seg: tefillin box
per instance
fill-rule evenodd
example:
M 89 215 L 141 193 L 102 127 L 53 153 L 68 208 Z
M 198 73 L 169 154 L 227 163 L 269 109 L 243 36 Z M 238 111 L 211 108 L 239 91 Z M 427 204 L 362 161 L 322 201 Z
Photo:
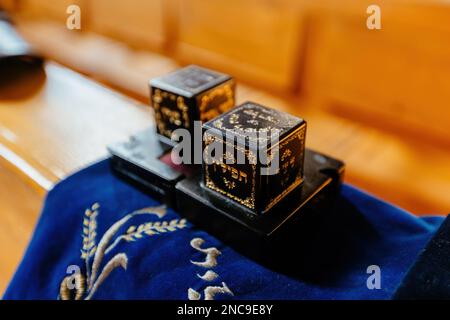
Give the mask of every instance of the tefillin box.
M 151 102 L 154 109 L 157 131 L 167 143 L 175 129 L 181 128 L 189 130 L 193 135 L 193 129 L 194 121 L 200 121 L 205 122 L 210 120 L 230 109 L 235 105 L 235 81 L 228 75 L 193 65 L 191 65 L 158 78 L 152 79 L 150 82 Z
M 150 100 L 154 109 L 156 128 L 152 127 L 145 131 L 132 136 L 125 142 L 107 147 L 112 155 L 112 167 L 118 175 L 162 201 L 172 206 L 176 206 L 175 197 L 175 184 L 184 178 L 198 173 L 199 168 L 188 164 L 180 165 L 175 165 L 172 160 L 170 151 L 175 142 L 171 140 L 173 132 L 177 129 L 186 129 L 194 137 L 194 121 L 208 121 L 233 107 L 235 102 L 235 82 L 231 76 L 194 65 L 191 65 L 150 81 Z M 200 146 L 201 141 L 197 141 Z
M 203 149 L 204 157 L 202 174 L 205 188 L 233 200 L 253 213 L 258 214 L 266 213 L 288 194 L 300 186 L 303 181 L 306 123 L 303 119 L 251 102 L 247 102 L 208 122 L 203 125 Z

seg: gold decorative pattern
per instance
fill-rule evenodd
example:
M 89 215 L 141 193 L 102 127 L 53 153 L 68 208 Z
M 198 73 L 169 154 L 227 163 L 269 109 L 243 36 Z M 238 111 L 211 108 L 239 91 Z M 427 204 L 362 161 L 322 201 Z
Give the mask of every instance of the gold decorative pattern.
M 242 147 L 234 145 L 217 137 L 212 138 L 207 135 L 205 137 L 205 151 L 208 152 L 208 147 L 214 140 L 214 139 L 223 144 L 233 147 L 246 154 L 247 158 L 252 165 L 252 187 L 251 196 L 245 199 L 244 199 L 232 194 L 228 191 L 222 189 L 216 185 L 209 175 L 209 165 L 204 166 L 205 185 L 209 188 L 226 196 L 251 209 L 255 209 L 256 170 L 257 156 L 252 152 Z M 297 155 L 302 159 L 304 158 L 304 139 L 306 128 L 306 124 L 303 125 L 276 144 L 270 147 L 271 148 L 267 151 L 271 160 L 274 156 L 272 153 L 273 148 L 278 146 L 281 151 L 287 144 L 296 139 L 299 139 L 301 144 L 301 154 Z M 298 175 L 291 185 L 287 186 L 282 192 L 270 200 L 263 211 L 267 211 L 303 182 L 302 171 L 299 170 Z M 292 154 L 292 150 L 286 149 L 282 156 L 288 157 L 288 154 Z M 230 186 L 226 183 L 224 184 L 231 190 Z
M 299 139 L 301 144 L 301 148 L 300 149 L 302 153 L 298 155 L 302 160 L 304 157 L 304 145 L 305 139 L 304 139 L 306 128 L 306 123 L 299 128 L 291 134 L 282 140 L 279 145 L 280 145 L 279 150 L 280 150 L 293 140 L 295 139 Z M 298 174 L 294 182 L 289 186 L 285 189 L 278 195 L 269 201 L 268 205 L 265 207 L 264 211 L 268 211 L 271 208 L 293 190 L 303 182 L 302 171 L 303 170 L 299 170 Z M 271 150 L 277 145 L 271 147 L 270 150 Z
M 188 130 L 190 126 L 189 109 L 185 102 L 184 97 L 176 95 L 172 93 L 166 92 L 156 88 L 153 95 L 152 99 L 153 105 L 155 112 L 155 118 L 158 129 L 161 134 L 170 138 L 173 130 L 168 129 L 165 120 L 163 116 L 163 108 L 162 104 L 165 99 L 169 99 L 176 102 L 178 111 L 181 111 L 181 116 L 183 120 L 183 126 Z M 166 115 L 171 123 L 173 123 L 179 126 L 181 125 L 179 118 L 179 113 L 177 117 L 170 113 Z
M 229 116 L 229 123 L 234 124 L 233 128 L 223 127 L 223 119 L 219 119 L 214 121 L 213 125 L 215 128 L 229 132 L 237 136 L 244 137 L 249 139 L 249 141 L 265 141 L 268 139 L 273 139 L 274 135 L 279 135 L 282 130 L 274 126 L 267 126 L 263 128 L 242 128 L 243 123 L 238 123 L 239 119 L 239 114 L 238 114 L 241 110 L 249 107 L 248 103 L 235 108 Z M 265 120 L 274 122 L 274 116 L 268 115 L 262 115 L 257 111 L 253 109 L 247 109 L 242 111 L 244 113 L 252 117 L 253 119 L 247 121 L 247 122 L 256 126 L 259 123 L 256 119 L 258 116 Z M 261 137 L 257 135 L 257 134 L 262 133 L 270 133 L 269 137 Z M 259 105 L 250 104 L 252 108 L 262 109 Z M 249 136 L 249 134 L 256 134 L 256 135 L 255 137 Z
M 287 148 L 283 153 L 281 158 L 281 162 L 282 161 L 286 160 L 284 159 L 291 156 L 292 155 L 292 151 L 291 150 Z
M 299 178 L 297 177 L 295 181 L 288 187 L 281 192 L 281 193 L 271 200 L 271 201 L 266 207 L 264 211 L 268 211 L 270 209 L 283 198 L 289 193 L 293 190 L 303 182 L 303 178 Z
M 230 118 L 229 120 L 230 124 L 238 124 L 239 119 L 239 115 L 235 113 L 234 112 L 231 116 L 230 114 Z
M 251 209 L 255 209 L 256 190 L 256 162 L 251 162 L 250 159 L 256 159 L 256 155 L 251 151 L 239 146 L 236 146 L 217 137 L 214 137 L 217 141 L 227 145 L 240 151 L 244 153 L 249 160 L 251 165 L 252 171 L 252 188 L 250 196 L 244 199 L 236 196 L 223 189 L 219 188 L 210 177 L 208 167 L 209 169 L 210 165 L 205 165 L 204 168 L 205 185 L 209 188 L 224 195 Z M 207 134 L 205 137 L 205 152 L 208 152 L 208 148 L 210 144 L 213 140 Z
M 236 161 L 234 155 L 228 151 L 226 151 L 224 155 L 224 160 L 226 160 L 226 163 L 235 164 Z
M 223 180 L 226 187 L 231 190 L 232 189 L 236 188 L 234 187 L 236 186 L 234 181 L 230 181 L 228 180 L 224 177 L 223 176 Z
M 212 89 L 201 96 L 199 104 L 199 112 L 201 121 L 206 122 L 214 118 L 224 112 L 228 110 L 234 106 L 234 92 L 232 86 L 235 83 L 231 80 L 225 84 Z M 207 110 L 210 104 L 216 97 L 225 97 L 225 101 L 216 107 L 212 110 Z
M 213 123 L 213 124 L 216 128 L 224 130 L 223 123 L 223 119 L 217 119 L 219 120 L 215 120 Z
M 187 130 L 190 126 L 189 111 L 188 107 L 185 103 L 184 98 L 180 96 L 178 96 L 177 99 L 177 105 L 178 109 L 182 112 L 182 116 L 184 121 L 184 126 Z
M 155 89 L 152 100 L 155 113 L 155 118 L 158 129 L 160 133 L 167 136 L 167 134 L 172 132 L 166 132 L 166 125 L 162 118 L 161 114 L 160 105 L 163 99 L 161 94 L 161 90 L 157 89 Z
M 280 148 L 281 151 L 282 146 L 286 145 L 288 143 L 294 139 L 299 138 L 302 140 L 302 149 L 304 149 L 304 139 L 306 128 L 306 124 L 301 125 L 298 129 L 294 131 L 277 143 L 271 146 L 268 150 L 269 151 L 273 149 L 275 147 L 283 143 Z

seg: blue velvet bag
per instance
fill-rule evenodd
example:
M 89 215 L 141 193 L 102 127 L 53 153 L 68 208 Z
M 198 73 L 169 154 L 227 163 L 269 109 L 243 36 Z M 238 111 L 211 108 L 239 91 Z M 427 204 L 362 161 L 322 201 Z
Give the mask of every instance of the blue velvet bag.
M 343 185 L 335 220 L 325 221 L 306 261 L 315 274 L 294 276 L 277 273 L 239 254 L 202 230 L 197 229 L 171 209 L 167 209 L 158 202 L 112 175 L 108 160 L 104 160 L 73 175 L 58 184 L 49 192 L 39 221 L 26 253 L 5 294 L 4 299 L 262 299 L 390 299 L 422 249 L 442 222 L 444 217 L 416 217 L 398 208 L 381 201 L 349 185 Z M 287 259 L 296 259 L 296 243 L 286 243 L 291 249 Z

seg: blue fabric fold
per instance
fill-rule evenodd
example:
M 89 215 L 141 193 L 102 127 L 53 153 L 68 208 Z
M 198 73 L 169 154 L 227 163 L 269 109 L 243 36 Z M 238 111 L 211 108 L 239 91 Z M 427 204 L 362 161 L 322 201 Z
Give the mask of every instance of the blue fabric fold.
M 202 230 L 197 229 L 171 209 L 160 208 L 161 204 L 112 175 L 108 160 L 103 160 L 71 176 L 58 184 L 48 193 L 43 210 L 27 250 L 5 294 L 3 299 L 62 299 L 66 298 L 93 299 L 335 299 L 389 299 L 422 249 L 443 221 L 444 217 L 417 217 L 346 184 L 342 188 L 336 215 L 321 226 L 316 240 L 312 241 L 310 252 L 305 255 L 311 273 L 294 276 L 275 272 L 239 254 Z M 376 275 L 366 270 L 373 265 L 379 267 L 380 290 L 367 285 Z M 286 259 L 297 259 L 296 243 L 286 243 L 293 251 Z

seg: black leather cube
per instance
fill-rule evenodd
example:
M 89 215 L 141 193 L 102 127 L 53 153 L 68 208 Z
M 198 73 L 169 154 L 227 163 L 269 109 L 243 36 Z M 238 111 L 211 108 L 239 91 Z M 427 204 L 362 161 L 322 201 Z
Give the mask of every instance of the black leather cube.
M 306 122 L 298 117 L 251 102 L 247 102 L 208 122 L 203 125 L 203 146 L 204 160 L 202 172 L 204 188 L 208 190 L 211 197 L 217 194 L 232 200 L 253 214 L 264 214 L 291 192 L 303 183 L 306 126 Z M 221 148 L 223 152 L 218 156 L 213 155 Z
M 162 140 L 166 142 L 171 138 L 173 131 L 179 128 L 183 128 L 189 130 L 193 135 L 193 129 L 194 121 L 200 121 L 205 122 L 217 116 L 233 107 L 235 103 L 235 82 L 231 76 L 193 65 L 191 65 L 150 81 L 150 90 L 151 102 L 155 112 L 155 118 L 157 126 L 157 131 L 163 138 Z

